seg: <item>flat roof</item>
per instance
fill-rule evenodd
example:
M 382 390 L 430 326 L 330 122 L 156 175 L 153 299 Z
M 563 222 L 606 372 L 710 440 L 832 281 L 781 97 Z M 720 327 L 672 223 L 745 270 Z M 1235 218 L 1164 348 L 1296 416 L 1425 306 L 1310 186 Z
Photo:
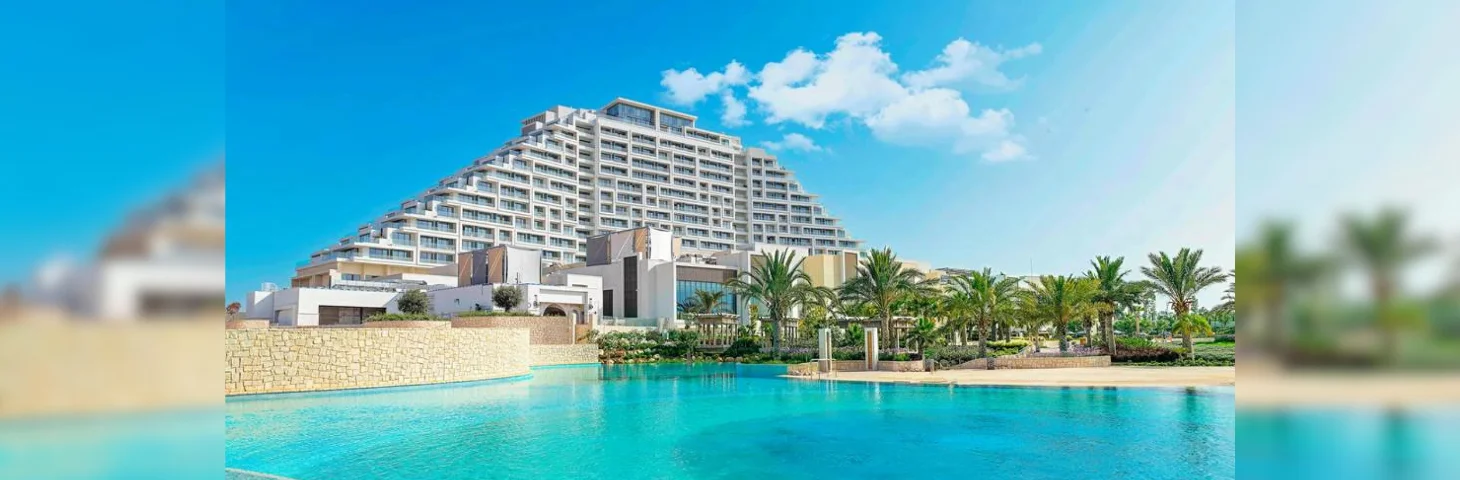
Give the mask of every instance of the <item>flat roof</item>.
M 603 107 L 605 110 L 615 104 L 621 103 L 648 109 L 657 110 L 662 113 L 667 113 L 693 121 L 697 121 L 697 116 L 650 104 L 622 97 L 616 97 L 614 100 Z

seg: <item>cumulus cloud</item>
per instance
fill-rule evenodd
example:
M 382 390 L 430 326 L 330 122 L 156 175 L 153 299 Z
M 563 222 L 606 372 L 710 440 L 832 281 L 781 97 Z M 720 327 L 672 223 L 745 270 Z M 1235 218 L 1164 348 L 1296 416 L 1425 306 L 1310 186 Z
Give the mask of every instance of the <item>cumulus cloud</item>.
M 874 33 L 851 33 L 837 39 L 835 50 L 820 58 L 802 50 L 794 51 L 781 61 L 767 64 L 762 70 L 758 84 L 749 87 L 748 96 L 767 112 L 767 123 L 794 122 L 820 129 L 829 115 L 844 115 L 859 118 L 874 114 L 887 105 L 906 95 L 906 89 L 891 77 L 898 70 L 890 55 L 880 49 L 880 36 Z
M 680 105 L 692 105 L 709 96 L 734 86 L 746 84 L 750 79 L 750 73 L 742 64 L 733 60 L 721 71 L 702 74 L 692 67 L 682 71 L 670 69 L 662 72 L 661 85 L 666 88 L 667 97 L 673 103 Z
M 780 141 L 766 141 L 762 143 L 768 150 L 777 151 L 787 150 L 789 151 L 820 152 L 825 149 L 818 145 L 810 138 L 800 133 L 786 133 Z
M 724 108 L 723 122 L 731 127 L 746 124 L 747 106 L 735 92 L 743 86 L 746 100 L 753 102 L 755 109 L 768 124 L 795 123 L 814 129 L 823 128 L 829 121 L 847 119 L 867 127 L 877 139 L 891 144 L 946 149 L 956 154 L 976 155 L 988 161 L 1005 161 L 1030 157 L 1023 137 L 1013 134 L 1014 114 L 1006 109 L 972 109 L 964 98 L 963 89 L 979 86 L 1003 90 L 1017 88 L 1019 83 L 999 70 L 1004 62 L 1039 54 L 1043 49 L 1038 43 L 1008 50 L 994 49 L 960 38 L 948 44 L 927 69 L 903 73 L 881 45 L 882 38 L 872 31 L 839 36 L 831 53 L 819 54 L 804 48 L 793 49 L 783 59 L 765 64 L 753 77 L 734 61 L 722 72 L 701 75 L 693 69 L 664 72 L 663 83 L 673 101 L 692 104 L 709 95 L 720 94 Z M 809 143 L 809 137 L 789 133 L 784 139 L 765 143 L 768 148 L 792 149 L 789 142 L 793 134 Z
M 745 104 L 735 97 L 731 91 L 726 91 L 721 94 L 721 98 L 723 106 L 722 123 L 729 127 L 739 127 L 748 124 L 746 117 L 747 113 L 747 108 Z
M 1027 151 L 1023 145 L 1011 140 L 1004 140 L 993 148 L 984 152 L 982 158 L 991 162 L 1001 162 L 1029 158 Z
M 1036 43 L 1010 50 L 999 51 L 980 44 L 960 38 L 946 46 L 935 62 L 935 66 L 929 69 L 911 72 L 902 76 L 903 83 L 912 88 L 929 88 L 941 86 L 955 86 L 969 82 L 990 87 L 1005 89 L 1017 86 L 1017 82 L 1008 78 L 998 67 L 1006 61 L 1039 54 L 1042 50 L 1042 46 Z

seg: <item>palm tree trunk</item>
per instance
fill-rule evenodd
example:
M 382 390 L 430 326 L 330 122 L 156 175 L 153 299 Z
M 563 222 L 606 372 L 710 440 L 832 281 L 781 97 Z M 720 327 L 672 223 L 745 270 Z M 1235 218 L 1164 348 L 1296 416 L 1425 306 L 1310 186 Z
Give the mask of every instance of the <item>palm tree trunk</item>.
M 1103 329 L 1108 353 L 1113 354 L 1116 352 L 1117 344 L 1113 327 L 1114 317 L 1114 313 L 1104 314 Z
M 986 343 L 986 338 L 988 334 L 987 321 L 983 319 L 980 319 L 979 324 L 979 357 L 982 358 L 987 356 Z
M 772 338 L 773 358 L 779 360 L 781 356 L 780 340 L 781 336 L 781 320 L 778 315 L 772 314 L 772 321 L 773 325 Z
M 1183 341 L 1183 345 L 1187 353 L 1188 359 L 1194 359 L 1194 354 L 1193 341 L 1192 336 L 1189 330 L 1183 330 L 1182 335 Z
M 1059 323 L 1056 325 L 1060 351 L 1061 353 L 1068 352 L 1069 348 L 1069 341 L 1067 335 L 1068 321 L 1056 320 Z

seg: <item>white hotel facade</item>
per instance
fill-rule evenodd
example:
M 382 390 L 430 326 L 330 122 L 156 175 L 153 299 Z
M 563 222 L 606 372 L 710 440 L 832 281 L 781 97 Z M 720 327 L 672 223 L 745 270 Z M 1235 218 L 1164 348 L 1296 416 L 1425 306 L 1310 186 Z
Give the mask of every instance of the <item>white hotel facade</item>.
M 315 253 L 298 267 L 291 284 L 296 287 L 329 287 L 340 280 L 357 281 L 406 274 L 427 274 L 434 268 L 455 262 L 459 254 L 500 244 L 541 249 L 544 264 L 566 266 L 587 261 L 586 238 L 641 226 L 667 230 L 678 240 L 677 255 L 707 255 L 730 250 L 756 252 L 791 248 L 823 260 L 826 269 L 855 266 L 855 254 L 863 248 L 819 202 L 817 195 L 805 191 L 790 172 L 762 148 L 745 148 L 738 137 L 695 128 L 695 116 L 621 98 L 596 111 L 559 106 L 524 120 L 518 136 L 391 211 L 359 227 L 356 232 Z

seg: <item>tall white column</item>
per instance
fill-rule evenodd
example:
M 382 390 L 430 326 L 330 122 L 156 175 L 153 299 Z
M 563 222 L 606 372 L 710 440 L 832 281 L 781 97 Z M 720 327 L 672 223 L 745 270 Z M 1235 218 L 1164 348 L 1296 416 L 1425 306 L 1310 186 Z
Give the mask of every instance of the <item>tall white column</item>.
M 818 358 L 820 372 L 827 373 L 831 371 L 832 353 L 832 332 L 830 328 L 821 328 L 818 332 L 818 344 L 820 352 Z

